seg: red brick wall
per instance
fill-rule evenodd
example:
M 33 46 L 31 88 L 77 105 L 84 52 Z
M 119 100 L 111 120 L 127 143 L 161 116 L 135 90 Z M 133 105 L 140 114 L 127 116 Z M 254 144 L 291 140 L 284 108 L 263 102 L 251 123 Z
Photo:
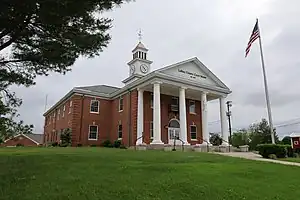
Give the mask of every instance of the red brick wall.
M 33 142 L 33 141 L 29 139 L 24 136 L 20 135 L 20 136 L 13 138 L 7 141 L 0 146 L 16 146 L 18 144 L 22 144 L 24 146 L 37 146 L 37 144 Z
M 77 144 L 82 144 L 83 146 L 92 145 L 96 145 L 98 146 L 102 144 L 102 142 L 109 138 L 110 132 L 111 122 L 111 106 L 112 102 L 109 100 L 87 96 L 81 96 L 77 95 L 72 98 L 74 103 L 74 109 L 72 125 L 72 145 L 77 147 Z M 98 140 L 88 140 L 89 132 L 89 125 L 98 125 Z M 99 113 L 90 113 L 90 108 L 91 100 L 99 100 Z
M 59 132 L 63 129 L 67 128 L 71 128 L 73 110 L 70 107 L 70 101 L 71 99 L 64 101 L 61 105 L 60 105 L 54 110 L 46 116 L 45 115 L 44 134 L 44 143 L 48 143 L 55 142 L 55 141 L 59 142 L 60 138 L 59 137 Z M 63 107 L 65 104 L 65 110 L 63 113 Z M 56 112 L 55 117 L 55 119 L 53 115 L 55 111 Z M 60 114 L 57 113 L 60 108 Z M 50 115 L 51 117 L 51 123 L 49 123 L 50 121 Z M 71 110 L 71 113 L 68 112 Z
M 137 118 L 137 92 L 135 89 L 134 91 L 128 92 L 127 93 L 122 95 L 123 97 L 123 104 L 124 106 L 123 111 L 119 112 L 119 97 L 113 100 L 112 99 L 111 114 L 112 114 L 111 119 L 111 132 L 109 139 L 113 142 L 118 139 L 118 128 L 119 120 L 122 124 L 122 143 L 126 146 L 132 145 L 135 143 L 136 139 L 137 123 L 136 124 Z
M 61 129 L 68 128 L 72 128 L 72 146 L 77 146 L 79 143 L 85 146 L 90 145 L 101 145 L 103 141 L 108 139 L 112 142 L 118 139 L 118 128 L 119 120 L 122 124 L 123 132 L 122 143 L 127 146 L 135 144 L 137 135 L 137 109 L 138 93 L 136 90 L 123 94 L 123 111 L 119 112 L 119 97 L 113 100 L 108 100 L 100 98 L 95 98 L 100 101 L 99 114 L 90 113 L 90 102 L 96 97 L 78 95 L 74 95 L 60 106 L 60 117 L 57 121 L 58 112 L 53 123 L 53 111 L 45 118 L 45 141 L 52 142 L 60 140 L 53 131 L 54 129 L 58 133 Z M 186 100 L 187 120 L 187 124 L 188 142 L 192 144 L 201 143 L 202 139 L 201 114 L 201 106 L 200 101 L 196 101 L 196 114 L 189 114 L 189 99 Z M 167 127 L 170 120 L 176 115 L 168 110 L 172 100 L 172 96 L 165 95 L 161 94 L 161 127 L 162 141 L 167 144 L 168 140 L 168 131 Z M 144 92 L 144 142 L 149 144 L 151 142 L 150 135 L 150 122 L 153 121 L 153 110 L 150 105 L 150 103 L 152 96 L 150 92 Z M 89 125 L 98 125 L 98 141 L 88 140 L 89 129 Z M 194 124 L 197 126 L 197 141 L 191 141 L 190 136 L 190 125 Z M 66 105 L 65 116 L 62 118 L 62 111 L 64 103 Z M 70 114 L 69 111 L 70 100 L 72 100 L 72 109 Z M 49 124 L 49 115 L 52 114 L 51 124 Z M 179 119 L 179 115 L 177 113 L 175 118 Z M 57 113 L 58 108 L 56 110 Z

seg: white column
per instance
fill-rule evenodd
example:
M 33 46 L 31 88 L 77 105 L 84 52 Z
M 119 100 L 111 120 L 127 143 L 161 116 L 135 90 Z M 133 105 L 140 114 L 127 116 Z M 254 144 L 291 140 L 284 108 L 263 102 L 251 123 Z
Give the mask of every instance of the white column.
M 143 126 L 144 122 L 143 115 L 144 115 L 143 108 L 143 92 L 145 92 L 141 89 L 138 89 L 138 101 L 137 118 L 137 138 L 136 145 L 139 145 L 143 143 L 143 140 L 142 135 L 144 130 Z
M 179 88 L 179 105 L 180 123 L 180 131 L 181 141 L 182 139 L 185 145 L 189 145 L 189 144 L 187 140 L 187 130 L 186 113 L 186 105 L 185 92 L 186 88 L 183 87 Z
M 225 101 L 225 97 L 221 97 L 219 100 L 220 104 L 220 112 L 221 128 L 222 139 L 223 139 L 222 145 L 224 145 L 228 146 L 229 144 L 228 145 L 229 134 L 227 122 L 226 117 L 226 110 Z
M 201 109 L 202 113 L 201 111 L 202 117 L 202 133 L 204 142 L 201 144 L 207 144 L 207 142 L 210 143 L 209 140 L 208 124 L 207 109 L 207 94 L 206 92 L 202 92 L 201 95 Z
M 160 90 L 160 82 L 154 82 L 153 84 L 154 90 L 153 88 L 154 92 L 153 111 L 153 135 L 154 133 L 153 141 L 150 143 L 153 144 L 163 144 L 163 142 L 161 140 L 161 113 Z

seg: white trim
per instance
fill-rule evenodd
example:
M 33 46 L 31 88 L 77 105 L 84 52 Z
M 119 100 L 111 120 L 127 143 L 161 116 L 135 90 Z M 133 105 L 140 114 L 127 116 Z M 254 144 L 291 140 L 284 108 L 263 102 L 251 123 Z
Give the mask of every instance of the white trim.
M 189 133 L 190 135 L 191 141 L 197 141 L 198 139 L 197 140 L 198 134 L 198 129 L 196 125 L 190 125 L 189 129 Z M 191 127 L 196 127 L 196 139 L 192 139 L 191 134 Z
M 169 120 L 168 124 L 168 128 L 175 128 L 173 127 L 169 127 L 170 122 L 174 120 L 178 122 L 180 128 L 180 121 L 176 118 L 171 118 L 173 119 Z
M 23 136 L 30 140 L 36 144 L 38 145 L 41 144 L 37 142 L 24 134 L 19 134 L 15 136 L 4 141 L 4 143 L 5 143 L 10 140 L 20 136 Z
M 109 99 L 109 100 L 117 98 L 121 95 L 130 91 L 134 90 L 138 87 L 140 87 L 151 84 L 148 81 L 152 82 L 156 79 L 165 83 L 169 83 L 175 85 L 187 87 L 191 89 L 199 90 L 208 92 L 213 93 L 217 95 L 226 95 L 231 93 L 230 89 L 219 79 L 199 60 L 195 56 L 195 58 L 190 59 L 168 66 L 152 72 L 144 76 L 137 80 L 130 83 L 116 91 L 109 94 L 94 92 L 78 88 L 74 88 L 70 91 L 61 99 L 54 105 L 44 113 L 44 117 L 48 114 L 59 105 L 68 100 L 75 95 L 94 95 L 97 97 Z M 195 62 L 206 74 L 207 72 L 208 77 L 212 78 L 221 87 L 216 87 L 209 85 L 203 84 L 188 80 L 167 75 L 168 74 L 161 73 L 161 71 L 165 70 L 172 67 L 177 66 L 181 64 L 187 63 L 188 62 Z
M 118 136 L 118 140 L 122 140 L 123 138 L 123 127 L 122 123 L 119 123 L 118 126 L 118 131 L 117 132 Z M 120 131 L 119 133 L 119 126 L 122 126 L 121 133 L 122 133 L 122 137 L 120 139 L 119 135 Z
M 118 105 L 119 109 L 119 112 L 122 112 L 124 109 L 124 100 L 123 96 L 120 96 L 119 99 L 119 107 Z M 121 106 L 121 102 L 120 104 L 121 101 L 122 99 L 122 111 L 121 108 L 120 109 Z
M 100 101 L 96 99 L 92 99 L 90 102 L 90 110 L 89 108 L 90 113 L 95 114 L 99 114 L 100 109 L 99 111 L 100 107 Z M 97 112 L 93 111 L 91 111 L 92 107 L 92 103 L 94 102 L 98 102 L 97 110 L 99 110 Z
M 98 125 L 89 125 L 88 139 L 90 141 L 97 141 L 98 140 L 98 136 L 99 132 Z M 90 127 L 92 126 L 96 126 L 97 128 L 97 130 L 96 139 L 90 139 Z
M 194 62 L 205 74 L 206 75 L 214 81 L 216 82 L 219 87 L 229 90 L 229 88 L 213 73 L 196 57 L 189 59 L 170 65 L 165 67 L 158 70 L 156 71 L 161 72 L 162 72 L 168 69 L 185 64 L 190 62 Z

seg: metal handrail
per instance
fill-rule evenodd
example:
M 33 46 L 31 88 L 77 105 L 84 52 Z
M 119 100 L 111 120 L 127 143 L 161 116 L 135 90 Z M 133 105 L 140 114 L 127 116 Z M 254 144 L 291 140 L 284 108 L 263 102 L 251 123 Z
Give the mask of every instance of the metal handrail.
M 135 146 L 135 151 L 136 149 L 136 142 L 140 139 L 142 138 L 142 142 L 144 138 L 144 132 L 142 132 L 142 135 L 136 139 L 134 144 Z
M 182 145 L 182 151 L 184 151 L 184 144 L 185 142 L 178 137 L 178 140 L 181 141 Z

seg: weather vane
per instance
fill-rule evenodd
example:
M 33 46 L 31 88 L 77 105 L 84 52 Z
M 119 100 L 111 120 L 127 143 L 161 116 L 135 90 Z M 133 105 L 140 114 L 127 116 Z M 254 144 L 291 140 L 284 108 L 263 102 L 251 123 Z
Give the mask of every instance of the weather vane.
M 140 29 L 138 33 L 139 40 L 141 43 L 142 37 L 142 30 Z

